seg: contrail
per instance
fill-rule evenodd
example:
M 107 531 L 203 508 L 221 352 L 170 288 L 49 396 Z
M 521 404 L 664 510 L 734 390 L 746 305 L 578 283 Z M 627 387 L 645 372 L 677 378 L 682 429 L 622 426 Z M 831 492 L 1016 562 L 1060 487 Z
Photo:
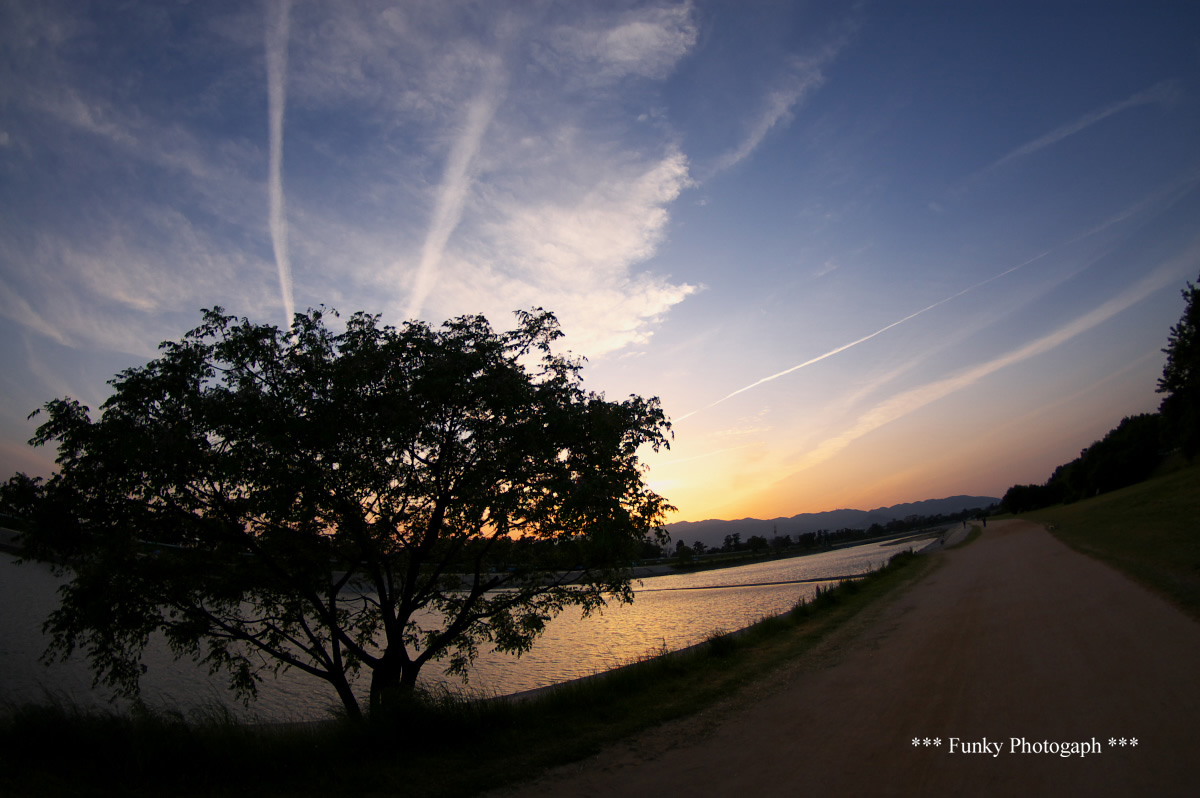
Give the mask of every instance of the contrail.
M 1179 89 L 1176 81 L 1163 81 L 1123 100 L 1092 111 L 1072 122 L 1056 129 L 1012 151 L 982 170 L 979 174 L 991 171 L 1011 161 L 1050 146 L 1091 126 L 1115 114 L 1141 105 L 1153 103 L 1169 103 L 1179 95 Z
M 483 137 L 494 116 L 500 101 L 502 79 L 498 67 L 493 69 L 482 91 L 468 105 L 464 127 L 449 153 L 436 199 L 431 224 L 422 247 L 420 259 L 405 317 L 409 319 L 417 318 L 436 281 L 437 271 L 450 236 L 461 221 L 463 210 L 472 182 L 472 168 L 481 146 Z
M 682 416 L 677 420 L 682 421 L 703 410 L 709 409 L 753 388 L 829 358 L 874 338 L 925 313 L 1020 269 L 1050 254 L 1054 250 L 1046 250 L 1038 255 L 930 305 L 858 339 L 831 350 L 797 365 L 758 380 L 731 393 L 704 407 Z
M 951 394 L 968 387 L 998 371 L 1052 350 L 1103 323 L 1179 279 L 1194 261 L 1198 249 L 1194 241 L 1184 254 L 1165 263 L 1120 295 L 1111 299 L 1053 331 L 1025 345 L 961 373 L 908 391 L 890 398 L 864 414 L 852 428 L 824 442 L 809 453 L 792 473 L 812 467 L 826 461 L 846 448 L 850 443 L 879 428 Z
M 738 146 L 717 159 L 702 182 L 738 164 L 756 150 L 775 127 L 787 125 L 794 108 L 812 92 L 821 88 L 825 84 L 824 67 L 835 59 L 848 42 L 847 35 L 839 35 L 823 47 L 812 57 L 794 62 L 791 74 L 784 85 L 768 94 L 766 106 L 755 120 Z
M 283 124 L 286 99 L 286 82 L 291 0 L 278 0 L 268 5 L 265 38 L 269 121 L 269 168 L 268 181 L 269 203 L 269 225 L 286 321 L 286 329 L 291 330 L 294 313 L 294 305 L 291 270 L 287 244 L 287 225 L 282 177 Z
M 819 362 L 867 341 L 944 304 L 993 282 L 1037 261 L 1057 250 L 1096 235 L 1140 213 L 1146 208 L 1165 200 L 1169 206 L 1186 193 L 1190 192 L 1200 178 L 1190 175 L 1162 191 L 1109 218 L 1100 224 L 1064 242 L 1042 252 L 1022 262 L 858 339 L 794 366 L 756 381 L 733 392 L 712 403 L 679 417 L 676 421 L 682 421 L 704 410 L 709 409 L 758 386 Z

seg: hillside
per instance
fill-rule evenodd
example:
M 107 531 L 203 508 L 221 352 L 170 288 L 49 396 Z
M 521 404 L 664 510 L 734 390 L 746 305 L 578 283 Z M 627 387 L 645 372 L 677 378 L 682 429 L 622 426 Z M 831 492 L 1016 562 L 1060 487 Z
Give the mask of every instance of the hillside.
M 891 521 L 915 515 L 926 516 L 946 515 L 976 508 L 986 508 L 1000 501 L 997 497 L 961 496 L 934 499 L 867 510 L 844 509 L 772 519 L 708 520 L 696 522 L 678 522 L 666 525 L 673 541 L 683 540 L 690 545 L 698 540 L 709 546 L 720 546 L 727 535 L 740 534 L 743 541 L 754 535 L 771 538 L 775 535 L 791 535 L 794 540 L 801 535 L 822 530 L 865 529 L 876 523 L 884 525 Z
M 1053 534 L 1075 549 L 1104 561 L 1175 602 L 1200 621 L 1200 538 L 1197 521 L 1200 516 L 1200 463 L 1195 463 L 1131 486 L 1079 502 L 1026 513 L 1021 516 L 1051 525 Z

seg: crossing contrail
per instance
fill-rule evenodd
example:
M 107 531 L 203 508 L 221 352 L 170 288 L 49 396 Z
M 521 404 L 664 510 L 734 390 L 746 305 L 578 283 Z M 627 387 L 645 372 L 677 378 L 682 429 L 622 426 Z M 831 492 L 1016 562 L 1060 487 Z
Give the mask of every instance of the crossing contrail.
M 287 225 L 282 177 L 283 124 L 286 101 L 286 82 L 291 0 L 278 0 L 268 5 L 265 38 L 268 98 L 269 152 L 268 190 L 269 210 L 269 226 L 286 320 L 286 329 L 291 329 L 294 313 L 292 278 L 287 241 Z
M 479 94 L 467 105 L 464 124 L 448 155 L 441 183 L 438 188 L 431 222 L 424 241 L 405 316 L 408 320 L 417 318 L 436 281 L 438 269 L 451 235 L 460 223 L 473 180 L 474 165 L 481 148 L 484 136 L 499 106 L 503 92 L 503 75 L 498 65 L 494 65 Z

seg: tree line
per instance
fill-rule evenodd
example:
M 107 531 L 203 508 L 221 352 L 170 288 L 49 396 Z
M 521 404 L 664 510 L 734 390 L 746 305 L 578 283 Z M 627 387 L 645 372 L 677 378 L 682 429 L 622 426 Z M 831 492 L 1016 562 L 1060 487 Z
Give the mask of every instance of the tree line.
M 1082 450 L 1078 458 L 1057 467 L 1045 483 L 1013 485 L 1002 499 L 1002 508 L 1008 512 L 1021 513 L 1063 503 L 1069 503 L 1122 488 L 1147 479 L 1169 454 L 1178 451 L 1190 462 L 1200 451 L 1200 289 L 1190 282 L 1182 292 L 1187 306 L 1179 322 L 1171 328 L 1165 353 L 1167 358 L 1155 391 L 1165 394 L 1158 411 L 1125 418 L 1102 438 Z
M 683 539 L 676 541 L 674 556 L 686 564 L 695 557 L 707 555 L 744 553 L 762 556 L 769 554 L 776 556 L 825 550 L 841 545 L 865 541 L 933 527 L 957 523 L 984 515 L 992 508 L 973 508 L 954 513 L 925 515 L 915 514 L 889 521 L 885 524 L 875 523 L 864 529 L 847 527 L 834 530 L 821 529 L 796 535 L 774 533 L 770 539 L 762 535 L 753 535 L 742 541 L 740 532 L 726 535 L 721 546 L 710 546 L 698 540 L 689 545 Z

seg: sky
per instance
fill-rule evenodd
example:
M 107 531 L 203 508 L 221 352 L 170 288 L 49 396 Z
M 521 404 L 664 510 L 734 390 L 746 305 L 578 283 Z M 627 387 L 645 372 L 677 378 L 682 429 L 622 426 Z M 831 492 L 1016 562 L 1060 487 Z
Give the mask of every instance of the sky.
M 1200 6 L 1186 2 L 464 2 L 79 2 L 0 0 L 0 473 L 50 474 L 55 452 L 26 445 L 37 423 L 26 416 L 52 397 L 71 396 L 97 409 L 115 372 L 153 359 L 160 341 L 179 339 L 209 306 L 282 326 L 309 306 L 378 313 L 390 324 L 484 313 L 498 330 L 513 326 L 513 310 L 544 306 L 562 321 L 562 348 L 586 357 L 585 386 L 608 397 L 659 396 L 674 425 L 671 449 L 644 455 L 650 484 L 679 509 L 669 521 L 783 516 L 966 494 L 1000 496 L 1013 484 L 1040 482 L 1127 416 L 1156 410 L 1167 335 L 1185 307 L 1179 291 L 1200 274 Z

